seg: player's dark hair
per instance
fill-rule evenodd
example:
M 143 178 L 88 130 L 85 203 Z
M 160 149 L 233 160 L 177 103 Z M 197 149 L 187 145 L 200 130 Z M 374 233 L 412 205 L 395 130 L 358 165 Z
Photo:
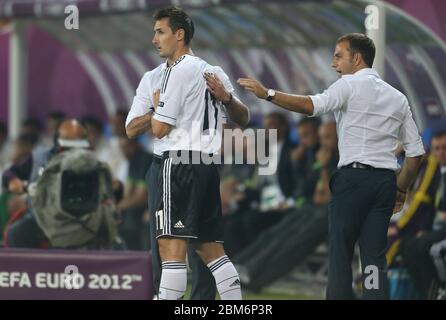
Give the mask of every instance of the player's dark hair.
M 185 45 L 189 45 L 193 37 L 194 33 L 194 25 L 192 20 L 181 8 L 174 6 L 169 7 L 165 8 L 156 11 L 153 16 L 155 22 L 164 18 L 169 18 L 170 27 L 173 32 L 175 32 L 179 29 L 183 29 L 185 33 L 184 41 Z
M 338 38 L 337 43 L 345 41 L 349 42 L 349 50 L 352 56 L 355 53 L 360 53 L 366 65 L 372 67 L 374 61 L 376 49 L 373 40 L 368 37 L 364 34 L 358 33 L 351 33 L 342 36 Z

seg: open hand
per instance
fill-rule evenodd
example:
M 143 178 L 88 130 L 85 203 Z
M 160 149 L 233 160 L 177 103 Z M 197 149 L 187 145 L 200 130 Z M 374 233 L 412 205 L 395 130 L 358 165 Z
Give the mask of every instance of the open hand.
M 225 104 L 229 102 L 231 98 L 231 94 L 225 89 L 224 85 L 217 75 L 213 74 L 205 73 L 204 78 L 206 81 L 208 89 L 213 96 L 218 100 Z
M 266 87 L 262 85 L 259 81 L 253 78 L 238 78 L 237 83 L 245 89 L 254 93 L 257 97 L 262 99 L 266 99 L 268 95 Z
M 157 108 L 159 103 L 160 97 L 160 91 L 158 88 L 157 90 L 153 92 L 153 105 L 155 110 L 155 112 Z

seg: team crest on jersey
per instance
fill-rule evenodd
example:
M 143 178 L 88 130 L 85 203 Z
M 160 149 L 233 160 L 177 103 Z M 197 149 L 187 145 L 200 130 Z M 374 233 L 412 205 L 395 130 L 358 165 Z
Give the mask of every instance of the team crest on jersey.
M 159 101 L 161 102 L 158 103 L 158 107 L 161 108 L 164 106 L 164 102 Z

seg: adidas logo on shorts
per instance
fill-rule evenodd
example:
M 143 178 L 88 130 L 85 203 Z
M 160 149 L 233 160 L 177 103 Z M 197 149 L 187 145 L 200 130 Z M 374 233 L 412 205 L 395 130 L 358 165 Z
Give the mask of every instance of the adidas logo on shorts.
M 181 220 L 177 222 L 174 226 L 174 228 L 185 228 L 185 227 L 181 221 Z

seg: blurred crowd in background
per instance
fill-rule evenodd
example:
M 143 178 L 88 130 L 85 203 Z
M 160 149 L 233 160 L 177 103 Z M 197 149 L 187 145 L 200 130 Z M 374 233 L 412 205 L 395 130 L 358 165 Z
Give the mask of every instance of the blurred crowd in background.
M 259 175 L 259 163 L 247 164 L 248 157 L 256 153 L 253 141 L 248 139 L 240 140 L 233 136 L 233 152 L 226 154 L 222 148 L 222 157 L 243 157 L 243 164 L 220 164 L 221 184 L 220 188 L 225 227 L 225 249 L 240 271 L 241 279 L 245 286 L 253 290 L 259 290 L 292 271 L 319 247 L 325 243 L 328 230 L 328 206 L 330 199 L 330 177 L 336 170 L 338 159 L 336 124 L 332 121 L 310 118 L 303 118 L 297 122 L 291 122 L 285 113 L 273 112 L 264 117 L 262 123 L 251 124 L 250 129 L 262 128 L 277 131 L 277 155 L 270 150 L 269 156 L 276 170 L 274 175 Z M 423 135 L 425 146 L 428 151 L 418 177 L 408 194 L 405 208 L 393 217 L 389 233 L 389 248 L 387 256 L 390 268 L 397 270 L 402 266 L 410 273 L 418 297 L 427 298 L 434 279 L 438 278 L 436 267 L 430 253 L 431 246 L 446 239 L 446 135 L 446 125 L 428 129 Z M 149 227 L 149 215 L 147 211 L 148 192 L 145 176 L 152 160 L 150 134 L 134 139 L 127 139 L 125 132 L 126 110 L 118 110 L 106 123 L 87 115 L 78 120 L 85 131 L 89 150 L 110 168 L 113 197 L 116 208 L 116 226 L 119 240 L 109 248 L 119 250 L 150 250 Z M 0 170 L 2 177 L 2 190 L 0 198 L 0 229 L 3 235 L 3 247 L 47 248 L 54 246 L 36 222 L 30 223 L 33 215 L 29 213 L 28 188 L 33 179 L 32 172 L 39 154 L 48 150 L 61 150 L 61 124 L 66 118 L 62 112 L 54 112 L 48 115 L 46 124 L 30 119 L 23 122 L 20 135 L 13 141 L 8 140 L 6 124 L 0 124 Z M 403 162 L 402 148 L 398 148 L 399 158 Z

